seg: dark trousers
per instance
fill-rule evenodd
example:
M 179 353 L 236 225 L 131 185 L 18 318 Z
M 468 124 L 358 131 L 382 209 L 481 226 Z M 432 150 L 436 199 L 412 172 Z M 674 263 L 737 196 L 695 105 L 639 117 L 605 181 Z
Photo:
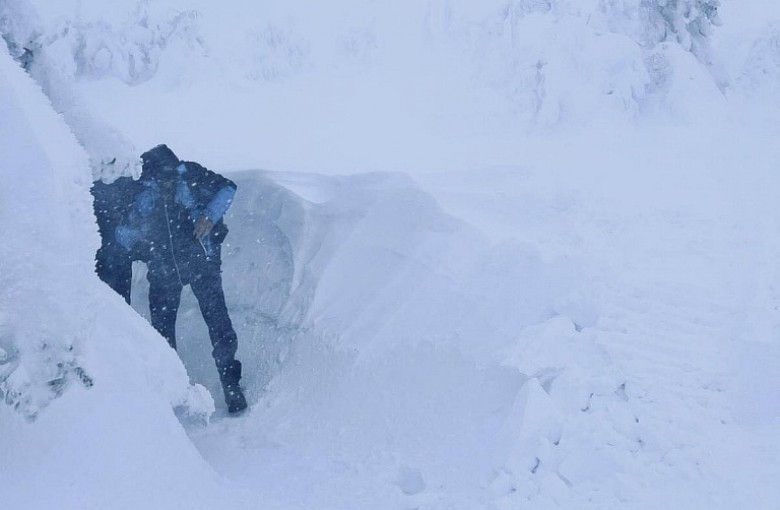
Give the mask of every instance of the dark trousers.
M 237 349 L 237 337 L 228 314 L 223 289 L 219 263 L 210 262 L 193 274 L 189 283 L 197 300 L 208 329 L 213 349 L 212 353 L 222 384 L 236 384 L 240 378 L 240 363 L 234 360 Z M 148 275 L 149 285 L 149 302 L 152 325 L 169 343 L 175 350 L 176 346 L 175 325 L 183 287 L 178 277 L 171 277 L 170 272 L 154 271 L 151 265 Z

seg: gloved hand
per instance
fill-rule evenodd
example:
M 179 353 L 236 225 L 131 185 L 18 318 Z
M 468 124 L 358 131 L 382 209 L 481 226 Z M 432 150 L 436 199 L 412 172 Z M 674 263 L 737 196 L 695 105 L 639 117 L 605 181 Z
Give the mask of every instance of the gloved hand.
M 207 216 L 203 216 L 195 223 L 194 233 L 195 237 L 200 241 L 201 241 L 210 233 L 214 226 L 214 224 Z

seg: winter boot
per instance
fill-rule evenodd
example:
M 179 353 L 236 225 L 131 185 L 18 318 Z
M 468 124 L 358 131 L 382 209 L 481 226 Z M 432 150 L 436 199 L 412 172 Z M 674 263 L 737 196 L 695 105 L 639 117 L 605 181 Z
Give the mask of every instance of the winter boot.
M 237 413 L 247 409 L 247 403 L 244 394 L 237 382 L 235 384 L 223 386 L 223 389 L 228 410 L 229 413 Z
M 237 360 L 233 360 L 226 366 L 219 371 L 225 399 L 229 413 L 237 413 L 247 408 L 247 403 L 244 395 L 239 383 L 241 376 L 241 363 Z

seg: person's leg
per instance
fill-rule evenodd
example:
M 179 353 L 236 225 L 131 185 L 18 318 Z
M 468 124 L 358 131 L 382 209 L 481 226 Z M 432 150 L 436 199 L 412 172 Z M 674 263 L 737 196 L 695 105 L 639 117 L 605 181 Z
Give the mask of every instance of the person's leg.
M 176 349 L 176 340 L 175 325 L 181 297 L 182 287 L 178 281 L 173 281 L 168 278 L 162 277 L 150 267 L 147 276 L 149 283 L 149 302 L 151 321 L 152 325 L 168 342 L 171 347 Z
M 235 359 L 237 348 L 237 336 L 231 322 L 225 301 L 219 265 L 218 263 L 208 263 L 192 278 L 191 287 L 198 301 L 201 312 L 208 327 L 209 333 L 213 348 L 212 352 L 223 388 L 229 412 L 242 411 L 247 405 L 239 384 L 241 377 L 241 362 Z
M 234 359 L 237 348 L 237 337 L 229 317 L 222 286 L 221 276 L 218 268 L 209 268 L 192 277 L 191 287 L 198 301 L 201 312 L 207 325 L 213 348 L 213 355 L 218 369 L 228 366 Z

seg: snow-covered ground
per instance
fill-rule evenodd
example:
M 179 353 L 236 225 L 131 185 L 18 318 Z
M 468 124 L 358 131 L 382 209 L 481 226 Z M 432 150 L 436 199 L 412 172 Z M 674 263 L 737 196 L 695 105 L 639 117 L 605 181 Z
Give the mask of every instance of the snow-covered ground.
M 780 9 L 772 2 L 723 0 L 709 53 L 694 56 L 680 43 L 649 44 L 639 27 L 638 2 L 498 1 L 367 2 L 343 0 L 325 10 L 299 2 L 123 1 L 109 7 L 95 0 L 0 2 L 0 29 L 21 38 L 37 27 L 46 34 L 29 76 L 0 54 L 1 219 L 8 229 L 0 253 L 0 395 L 12 405 L 0 407 L 0 500 L 3 508 L 315 508 L 436 509 L 595 508 L 775 508 L 780 500 L 780 299 L 778 193 L 780 66 Z M 228 303 L 238 334 L 250 412 L 228 418 L 219 397 L 209 424 L 202 417 L 212 406 L 202 388 L 220 396 L 206 331 L 193 296 L 187 290 L 178 318 L 182 365 L 150 327 L 90 273 L 97 236 L 89 205 L 89 170 L 110 179 L 141 151 L 159 142 L 234 179 L 240 190 L 228 215 L 223 275 Z M 132 306 L 147 315 L 144 267 L 137 266 Z

